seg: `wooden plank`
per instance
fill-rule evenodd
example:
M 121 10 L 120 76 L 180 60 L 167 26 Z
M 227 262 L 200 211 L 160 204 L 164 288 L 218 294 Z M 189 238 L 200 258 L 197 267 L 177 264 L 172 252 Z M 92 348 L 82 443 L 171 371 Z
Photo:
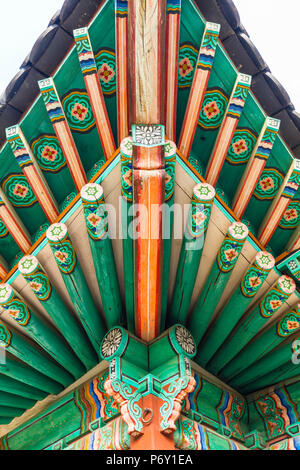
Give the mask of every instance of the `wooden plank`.
M 63 110 L 54 82 L 52 78 L 47 78 L 38 82 L 43 99 L 50 119 L 64 155 L 77 190 L 79 192 L 82 186 L 87 183 L 85 172 L 77 149 Z
M 6 136 L 16 160 L 33 191 L 41 207 L 47 218 L 51 223 L 55 221 L 59 214 L 57 203 L 35 159 L 20 127 L 18 125 L 6 128 Z
M 227 108 L 226 112 L 215 143 L 207 168 L 205 178 L 207 182 L 213 186 L 216 186 L 222 168 L 230 145 L 245 103 L 251 84 L 251 76 L 244 74 L 239 74 L 236 80 Z
M 105 103 L 102 91 L 97 72 L 97 69 L 91 42 L 89 37 L 88 28 L 81 28 L 73 31 L 80 64 L 93 113 L 105 158 L 107 160 L 111 158 L 116 149 L 115 143 Z
M 242 217 L 251 198 L 262 172 L 269 157 L 279 129 L 280 121 L 276 119 L 268 117 L 263 127 L 252 153 L 236 192 L 233 201 L 233 211 L 239 219 Z
M 116 33 L 116 57 L 117 79 L 117 96 L 118 118 L 118 141 L 119 143 L 129 135 L 129 82 L 128 59 L 128 0 L 115 0 Z
M 181 0 L 167 0 L 166 36 L 166 79 L 165 81 L 167 85 L 166 87 L 165 118 L 166 134 L 171 141 L 176 141 L 176 127 L 177 105 L 177 101 L 178 69 L 179 37 L 180 26 Z
M 208 22 L 206 24 L 199 52 L 196 70 L 194 76 L 187 105 L 178 146 L 181 153 L 188 159 L 193 142 L 201 109 L 210 74 L 214 59 L 216 49 L 218 42 L 218 38 L 221 25 Z
M 269 243 L 283 216 L 288 209 L 289 204 L 294 197 L 300 185 L 300 160 L 294 160 L 283 182 L 264 219 L 259 229 L 258 238 L 261 244 L 265 246 Z
M 165 44 L 166 8 L 166 0 L 132 0 L 128 3 L 129 35 L 130 40 L 129 47 L 129 64 L 131 91 L 131 122 L 139 124 L 159 124 L 164 122 L 164 111 L 163 113 L 165 82 L 164 76 Z

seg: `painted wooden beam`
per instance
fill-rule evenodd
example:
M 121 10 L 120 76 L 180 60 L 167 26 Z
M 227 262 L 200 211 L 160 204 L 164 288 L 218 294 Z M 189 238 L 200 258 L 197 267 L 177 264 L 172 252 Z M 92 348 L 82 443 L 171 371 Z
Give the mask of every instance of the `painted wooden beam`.
M 1 419 L 4 417 L 10 417 L 11 419 L 10 421 L 14 418 L 18 416 L 20 416 L 24 413 L 24 409 L 22 408 L 11 407 L 5 406 L 7 407 L 1 406 L 0 407 L 0 413 Z
M 118 141 L 119 143 L 129 135 L 129 81 L 128 58 L 128 0 L 115 0 L 116 33 L 116 58 L 117 80 L 117 98 L 118 120 Z
M 212 68 L 221 25 L 207 22 L 206 24 L 200 48 L 195 72 L 183 123 L 180 137 L 178 147 L 181 153 L 188 159 L 190 152 L 193 142 L 202 105 L 210 74 Z
M 268 117 L 266 120 L 259 137 L 254 148 L 236 192 L 233 201 L 233 211 L 239 219 L 242 217 L 245 211 L 254 191 L 263 170 L 272 150 L 280 125 L 280 121 L 276 119 Z
M 165 49 L 166 5 L 166 0 L 131 0 L 128 5 L 129 50 L 129 59 L 131 62 L 129 65 L 131 92 L 131 122 L 139 124 L 159 124 L 164 122 L 164 110 L 163 112 L 165 82 L 164 78 L 165 68 Z
M 135 307 L 135 325 L 137 335 L 146 341 L 150 341 L 156 337 L 160 330 L 161 303 L 163 246 L 162 235 L 162 216 L 161 209 L 165 199 L 165 176 L 164 147 L 165 143 L 164 126 L 158 125 L 132 125 L 133 141 L 133 153 L 134 209 L 136 217 L 136 232 L 134 236 L 134 263 Z
M 5 283 L 0 284 L 0 304 L 21 327 L 26 328 L 27 333 L 54 359 L 67 370 L 62 370 L 59 366 L 54 364 L 51 374 L 53 379 L 57 376 L 57 381 L 62 380 L 63 385 L 68 385 L 72 380 L 72 375 L 76 378 L 80 377 L 85 372 L 83 367 L 74 354 L 53 329 L 27 305 L 23 299 L 19 297 L 9 284 Z
M 9 202 L 2 191 L 0 191 L 0 218 L 10 234 L 22 252 L 25 253 L 29 251 L 32 243 L 30 235 L 17 215 Z
M 110 238 L 109 238 L 108 215 L 104 200 L 103 187 L 95 183 L 90 183 L 81 188 L 81 197 L 90 246 L 103 307 L 106 320 L 109 329 L 115 326 L 123 324 L 122 305 L 119 285 L 114 255 Z
M 231 275 L 233 269 L 238 259 L 248 234 L 248 228 L 243 224 L 239 222 L 235 222 L 229 226 L 227 234 L 221 245 L 216 258 L 206 282 L 197 301 L 189 321 L 188 328 L 194 338 L 197 345 L 199 344 L 207 329 L 212 316 L 225 289 Z
M 103 320 L 95 305 L 87 283 L 68 234 L 66 225 L 59 223 L 54 223 L 47 229 L 46 236 L 66 287 L 69 293 L 74 306 L 81 323 L 89 338 L 98 355 L 101 342 L 106 330 Z
M 135 329 L 138 336 L 147 341 L 152 340 L 160 332 L 161 301 L 163 252 L 161 208 L 165 198 L 165 165 L 164 156 L 165 134 L 164 124 L 165 84 L 165 39 L 166 17 L 166 0 L 133 0 L 128 3 L 128 29 L 130 40 L 129 44 L 131 99 L 131 115 L 133 143 L 133 153 L 134 209 L 139 211 L 134 244 Z
M 178 69 L 179 39 L 181 6 L 181 0 L 167 0 L 166 34 L 166 79 L 165 81 L 167 85 L 166 89 L 165 116 L 166 135 L 173 141 L 176 141 L 176 127 L 177 105 L 177 101 Z
M 292 357 L 295 352 L 293 345 L 295 340 L 299 341 L 300 336 L 297 332 L 295 335 L 290 336 L 289 341 L 284 341 L 282 345 L 276 348 L 256 362 L 246 370 L 237 375 L 230 381 L 230 386 L 237 387 L 243 391 L 247 390 L 247 393 L 257 389 L 261 382 L 265 384 L 261 386 L 271 385 L 280 381 L 283 374 L 289 367 L 289 363 L 291 367 L 296 369 L 295 375 L 300 373 L 300 368 L 299 364 L 292 364 Z M 264 383 L 268 380 L 267 384 Z
M 120 147 L 121 161 L 121 208 L 122 230 L 123 259 L 124 277 L 125 304 L 127 324 L 127 328 L 132 334 L 135 330 L 134 295 L 134 254 L 133 235 L 132 231 L 133 225 L 133 179 L 132 156 L 133 150 L 132 137 L 127 137 L 122 140 Z
M 91 43 L 88 32 L 88 28 L 81 28 L 73 31 L 80 64 L 93 113 L 104 154 L 106 160 L 110 159 L 116 149 L 115 143 L 105 103 L 100 83 L 97 72 L 97 68 Z
M 279 346 L 281 342 L 296 332 L 300 326 L 300 302 L 294 308 L 280 318 L 275 324 L 271 325 L 268 329 L 263 331 L 258 337 L 239 352 L 223 369 L 220 375 L 224 379 L 228 381 L 241 374 L 246 368 L 248 372 L 244 375 L 250 380 L 256 379 L 257 369 L 256 368 L 252 369 L 251 366 L 274 349 Z M 240 377 L 242 381 L 242 375 Z
M 3 375 L 19 381 L 25 384 L 43 391 L 47 393 L 56 394 L 62 391 L 63 387 L 61 384 L 53 380 L 41 373 L 36 371 L 24 363 L 16 360 L 7 354 L 5 360 L 5 364 L 0 364 L 0 375 L 4 374 Z
M 200 343 L 196 360 L 204 368 L 214 354 L 226 339 L 238 322 L 251 302 L 253 298 L 257 293 L 271 270 L 275 264 L 275 260 L 271 254 L 267 252 L 261 251 L 256 254 L 254 261 L 247 270 L 242 279 L 241 283 L 236 289 L 231 297 L 212 325 L 202 343 Z
M 16 125 L 6 129 L 6 136 L 16 160 L 34 193 L 39 203 L 49 222 L 54 222 L 59 214 L 57 203 L 37 164 L 29 146 L 20 127 Z
M 266 323 L 287 300 L 296 289 L 296 285 L 293 279 L 283 274 L 268 292 L 263 297 L 244 317 L 238 327 L 230 337 L 230 339 L 217 352 L 208 364 L 210 371 L 215 375 L 235 357 L 259 331 L 263 328 Z
M 176 143 L 166 139 L 164 152 L 165 160 L 165 201 L 162 212 L 163 216 L 162 220 L 163 236 L 163 255 L 162 278 L 162 291 L 161 314 L 161 320 L 160 329 L 162 333 L 165 330 L 166 326 L 166 319 L 168 303 L 169 286 L 171 251 L 173 236 L 174 213 L 173 208 L 174 201 L 175 181 L 176 159 Z
M 290 252 L 292 252 L 296 251 L 300 249 L 300 226 L 297 226 L 299 227 L 295 229 L 293 234 L 290 239 L 287 246 L 287 250 Z
M 30 286 L 34 294 L 41 303 L 55 324 L 77 356 L 84 365 L 87 371 L 97 364 L 97 356 L 85 334 L 76 320 L 66 307 L 47 275 L 40 265 L 37 258 L 32 255 L 27 255 L 20 260 L 18 266 L 20 272 Z
M 33 400 L 22 396 L 15 395 L 5 392 L 0 391 L 0 407 L 5 407 L 22 408 L 25 412 L 25 410 L 33 407 L 37 400 Z
M 16 395 L 20 395 L 33 400 L 43 400 L 47 395 L 47 393 L 25 384 L 8 376 L 2 375 L 0 372 L 0 390 L 3 392 L 7 392 Z
M 245 74 L 238 74 L 227 108 L 223 121 L 221 126 L 212 152 L 208 164 L 205 178 L 208 183 L 215 187 L 222 169 L 229 148 L 240 117 L 242 113 L 248 93 L 250 89 L 252 77 Z
M 64 155 L 77 191 L 79 192 L 81 188 L 87 181 L 85 173 L 79 154 L 64 113 L 62 105 L 52 78 L 47 78 L 38 82 L 43 99 L 50 119 Z
M 9 268 L 7 263 L 1 254 L 0 256 L 0 280 L 3 281 L 6 277 L 8 274 Z
M 46 376 L 60 383 L 66 387 L 68 385 L 73 381 L 73 376 L 62 369 L 48 357 L 42 353 L 23 337 L 15 330 L 0 322 L 0 330 L 1 344 L 4 349 L 20 359 L 30 366 Z
M 288 209 L 289 204 L 294 197 L 300 185 L 300 160 L 294 160 L 286 176 L 284 181 L 270 207 L 259 229 L 258 236 L 258 240 L 264 247 L 269 243 L 283 216 Z
M 168 327 L 177 322 L 185 324 L 196 279 L 202 254 L 215 195 L 215 191 L 213 187 L 206 183 L 199 183 L 194 187 L 189 214 L 180 253 L 171 305 L 168 317 Z
M 248 382 L 246 386 L 241 387 L 241 390 L 247 393 L 251 393 L 257 390 L 260 390 L 271 385 L 279 384 L 284 385 L 284 382 L 291 378 L 298 377 L 300 373 L 300 369 L 299 364 L 295 364 L 289 359 L 286 363 L 276 368 L 274 368 L 264 375 L 257 379 L 252 382 Z M 290 351 L 289 355 L 291 356 L 292 352 Z

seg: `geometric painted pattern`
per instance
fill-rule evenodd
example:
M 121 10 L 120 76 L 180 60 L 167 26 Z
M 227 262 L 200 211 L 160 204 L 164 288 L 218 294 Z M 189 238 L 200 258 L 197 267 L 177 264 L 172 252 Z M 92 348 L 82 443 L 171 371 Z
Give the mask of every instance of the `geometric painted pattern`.
M 8 231 L 6 227 L 2 221 L 0 219 L 0 238 L 3 238 L 7 236 L 8 235 Z
M 296 200 L 293 200 L 289 205 L 284 214 L 279 224 L 279 227 L 283 229 L 293 229 L 298 226 L 300 218 L 300 201 Z
M 37 201 L 36 197 L 32 190 L 26 177 L 21 174 L 9 174 L 6 178 L 2 183 L 2 188 L 7 197 L 12 204 L 17 207 L 28 207 L 38 202 Z
M 73 89 L 64 96 L 61 101 L 71 130 L 75 132 L 82 133 L 86 133 L 92 130 L 95 126 L 95 122 L 92 110 L 87 92 L 83 90 L 79 89 Z
M 217 129 L 220 126 L 227 107 L 228 102 L 228 98 L 224 91 L 220 88 L 214 87 L 216 88 L 208 89 L 207 90 L 204 97 L 203 103 L 198 122 L 198 125 L 204 129 L 211 130 Z
M 102 48 L 95 54 L 95 58 L 97 69 L 97 71 L 102 91 L 105 96 L 111 96 L 115 95 L 116 91 L 116 80 L 117 76 L 116 69 L 116 56 L 115 51 L 109 48 Z
M 262 173 L 260 177 L 254 192 L 253 194 L 255 198 L 260 199 L 270 200 L 274 198 L 279 190 L 284 178 L 284 176 L 281 171 L 276 168 L 266 168 Z
M 45 171 L 52 172 L 57 172 L 66 166 L 66 162 L 58 140 L 54 134 L 41 134 L 31 142 L 31 148 L 34 155 L 41 169 Z
M 285 387 L 281 387 L 268 395 L 257 398 L 255 402 L 255 405 L 259 413 L 263 418 L 268 438 L 273 439 L 284 433 L 286 427 L 298 421 L 298 415 L 296 408 L 289 395 Z
M 234 134 L 234 135 L 227 153 L 226 160 L 229 163 L 235 165 L 245 164 L 249 159 L 251 155 L 257 139 L 257 135 L 252 129 L 244 128 L 238 128 Z
M 194 45 L 188 42 L 182 44 L 179 49 L 178 70 L 178 88 L 186 88 L 191 86 L 194 74 L 194 71 L 197 65 L 198 51 Z

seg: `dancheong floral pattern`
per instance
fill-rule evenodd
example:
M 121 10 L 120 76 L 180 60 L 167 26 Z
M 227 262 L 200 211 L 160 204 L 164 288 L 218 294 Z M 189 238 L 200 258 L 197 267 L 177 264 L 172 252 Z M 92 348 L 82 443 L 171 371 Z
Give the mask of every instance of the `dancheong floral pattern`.
M 0 219 L 0 238 L 3 238 L 7 236 L 8 234 L 8 230 L 2 221 Z
M 274 168 L 268 168 L 263 171 L 261 176 L 258 182 L 254 192 L 254 197 L 258 199 L 273 199 L 277 193 L 283 181 L 284 177 L 282 173 L 278 169 Z
M 71 131 L 82 133 L 86 133 L 92 130 L 95 126 L 95 122 L 92 111 L 88 95 L 84 90 L 74 89 L 62 98 L 62 103 Z
M 215 88 L 213 89 L 209 89 L 206 91 L 199 119 L 198 124 L 202 128 L 211 130 L 216 129 L 220 126 L 227 107 L 228 102 L 228 98 L 222 89 Z
M 21 174 L 10 174 L 2 183 L 2 188 L 9 200 L 14 206 L 19 207 L 28 207 L 38 202 L 25 176 Z
M 186 88 L 191 86 L 194 74 L 195 69 L 197 64 L 198 52 L 197 48 L 192 44 L 187 42 L 182 44 L 179 49 L 179 53 L 178 76 L 178 84 L 179 88 Z
M 11 332 L 2 324 L 0 324 L 0 347 L 2 347 L 6 348 L 10 346 L 11 342 Z
M 245 128 L 238 128 L 234 134 L 233 138 L 226 157 L 226 161 L 231 164 L 236 165 L 245 164 L 250 157 L 254 148 L 256 142 L 257 136 L 252 130 Z
M 283 228 L 284 229 L 293 229 L 298 226 L 300 218 L 300 201 L 294 200 L 289 204 L 289 205 L 282 218 L 280 222 L 279 227 Z
M 95 58 L 96 63 L 98 72 L 98 76 L 100 81 L 101 87 L 103 94 L 107 96 L 111 96 L 115 95 L 116 91 L 116 80 L 117 76 L 116 69 L 116 56 L 115 51 L 109 48 L 102 48 L 96 53 Z
M 38 162 L 41 169 L 48 172 L 57 172 L 66 166 L 66 161 L 60 146 L 58 140 L 55 135 L 43 134 L 34 139 L 31 143 L 31 148 L 34 155 Z

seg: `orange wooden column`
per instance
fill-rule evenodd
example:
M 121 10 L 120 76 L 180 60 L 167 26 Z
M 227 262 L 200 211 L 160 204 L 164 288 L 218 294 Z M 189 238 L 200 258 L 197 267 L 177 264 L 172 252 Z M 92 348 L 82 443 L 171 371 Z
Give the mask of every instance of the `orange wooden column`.
M 174 439 L 173 433 L 169 434 L 162 433 L 160 425 L 161 419 L 161 407 L 166 403 L 160 398 L 154 395 L 150 394 L 141 398 L 140 406 L 144 411 L 145 409 L 143 419 L 144 419 L 143 434 L 135 439 L 131 439 L 130 450 L 175 450 Z
M 296 193 L 298 188 L 300 185 L 300 160 L 294 160 L 287 174 L 283 183 L 266 215 L 259 229 L 258 238 L 261 244 L 265 246 L 268 244 L 280 222 L 290 203 Z
M 81 189 L 87 182 L 87 180 L 83 166 L 72 135 L 63 110 L 54 82 L 52 78 L 47 78 L 38 82 L 43 99 L 51 122 L 63 152 L 76 188 L 79 193 Z
M 265 123 L 254 148 L 235 195 L 233 202 L 233 210 L 237 217 L 241 218 L 245 211 L 267 161 L 273 147 L 280 125 L 280 121 L 276 119 L 268 117 Z
M 96 64 L 92 47 L 88 32 L 88 28 L 81 28 L 73 31 L 80 64 L 95 120 L 96 125 L 106 160 L 107 160 L 112 156 L 116 149 L 115 143 L 102 91 L 99 79 L 98 77 Z
M 163 122 L 164 116 L 164 93 L 165 83 L 163 78 L 165 70 L 164 47 L 166 20 L 166 0 L 132 0 L 128 4 L 129 56 L 130 62 L 131 118 L 134 124 L 132 128 L 133 148 L 133 199 L 135 212 L 137 216 L 136 233 L 134 244 L 134 267 L 135 317 L 136 334 L 145 341 L 149 341 L 159 334 L 161 309 L 161 279 L 163 252 L 161 206 L 164 202 L 164 184 L 165 174 L 164 147 L 165 139 Z
M 251 84 L 251 76 L 239 73 L 232 92 L 224 118 L 217 137 L 215 145 L 208 164 L 205 178 L 207 182 L 215 187 L 223 166 L 227 153 L 244 106 Z
M 136 226 L 137 230 L 134 253 L 135 257 L 135 265 L 134 269 L 135 275 L 135 318 L 136 334 L 145 341 L 150 341 L 158 335 L 160 330 L 161 300 L 161 282 L 163 251 L 161 206 L 164 202 L 164 180 L 165 176 L 164 163 L 164 127 L 156 125 L 134 125 L 132 130 L 133 138 L 133 170 L 135 214 L 138 218 Z M 156 142 L 155 146 L 147 147 L 147 141 Z
M 117 96 L 118 118 L 118 139 L 119 145 L 124 138 L 126 138 L 129 134 L 129 87 L 128 64 L 128 0 L 115 0 L 116 33 L 116 57 L 117 79 Z
M 180 136 L 178 147 L 182 154 L 187 158 L 189 156 L 193 141 L 206 89 L 214 59 L 216 49 L 218 42 L 218 38 L 220 29 L 220 25 L 207 22 L 205 28 L 197 62 L 197 67 L 195 72 L 187 106 Z
M 176 142 L 176 127 L 177 105 L 178 66 L 179 39 L 181 4 L 181 0 L 167 0 L 166 36 L 166 79 L 165 114 L 165 118 L 166 134 L 170 140 Z
M 1 191 L 0 198 L 0 218 L 10 234 L 13 238 L 20 249 L 23 253 L 27 253 L 31 247 L 31 239 L 29 234 L 10 205 L 10 204 L 6 199 L 3 193 Z
M 32 189 L 39 203 L 47 218 L 51 223 L 55 221 L 59 214 L 57 203 L 37 164 L 28 144 L 19 126 L 17 125 L 6 129 L 6 136 L 17 162 L 22 170 Z

